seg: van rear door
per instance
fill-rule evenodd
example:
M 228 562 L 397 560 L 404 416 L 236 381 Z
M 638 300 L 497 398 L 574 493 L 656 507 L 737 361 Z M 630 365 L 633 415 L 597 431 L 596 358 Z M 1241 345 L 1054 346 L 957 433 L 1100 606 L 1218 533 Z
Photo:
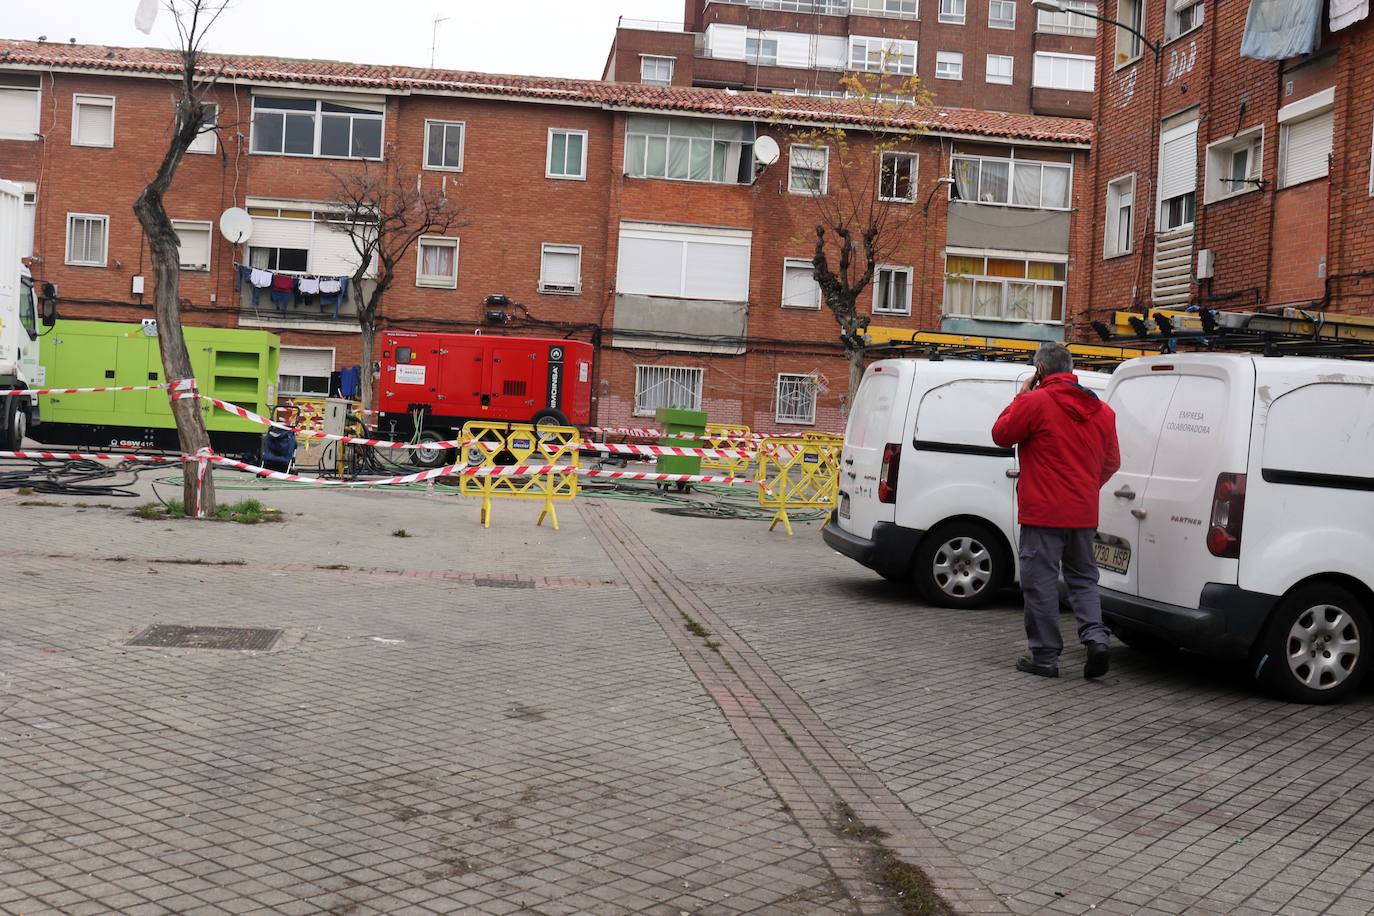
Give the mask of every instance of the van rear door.
M 871 538 L 874 526 L 879 521 L 894 522 L 896 503 L 880 503 L 878 491 L 884 448 L 889 443 L 900 443 L 914 371 L 912 364 L 891 360 L 874 363 L 866 372 L 852 406 L 841 456 L 839 488 L 838 526 L 844 531 L 866 539 Z

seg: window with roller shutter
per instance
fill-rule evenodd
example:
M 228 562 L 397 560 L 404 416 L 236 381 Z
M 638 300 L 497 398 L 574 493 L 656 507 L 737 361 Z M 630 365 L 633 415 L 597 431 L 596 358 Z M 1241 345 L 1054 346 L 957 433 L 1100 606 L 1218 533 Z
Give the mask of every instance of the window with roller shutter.
M 279 373 L 279 393 L 287 395 L 304 395 L 325 396 L 329 394 L 330 378 L 334 368 L 335 352 L 333 348 L 284 347 L 280 350 Z
M 1197 164 L 1197 136 L 1198 122 L 1195 118 L 1162 131 L 1160 141 L 1159 189 L 1158 195 L 1159 207 L 1158 226 L 1160 231 L 1168 231 L 1191 225 L 1194 219 Z
M 0 139 L 38 140 L 39 128 L 40 94 L 40 79 L 37 75 L 0 73 Z
M 1329 89 L 1315 95 L 1283 107 L 1277 116 L 1280 124 L 1279 187 L 1284 188 L 1328 176 L 1333 147 L 1334 110 L 1334 90 Z
M 616 292 L 633 295 L 735 302 L 748 302 L 752 232 L 745 230 L 625 221 L 620 226 Z
M 110 96 L 73 95 L 73 117 L 71 143 L 75 146 L 110 147 L 114 146 L 114 130 L 115 98 Z
M 539 283 L 539 292 L 574 295 L 580 293 L 580 270 L 581 246 L 573 245 L 543 244 L 541 248 L 541 271 Z

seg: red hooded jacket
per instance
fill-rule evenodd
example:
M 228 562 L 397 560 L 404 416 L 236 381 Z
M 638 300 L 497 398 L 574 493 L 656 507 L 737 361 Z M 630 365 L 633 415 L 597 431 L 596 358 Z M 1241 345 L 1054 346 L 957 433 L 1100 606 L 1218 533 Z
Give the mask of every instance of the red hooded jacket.
M 1090 391 L 1080 386 L 1072 373 L 1056 373 L 1045 378 L 1035 390 L 1017 395 L 1001 414 L 992 428 L 992 440 L 1001 448 L 1018 447 L 1020 471 L 1017 493 L 1020 524 L 1056 528 L 1097 528 L 1099 517 L 1099 490 L 1121 466 L 1114 412 Z

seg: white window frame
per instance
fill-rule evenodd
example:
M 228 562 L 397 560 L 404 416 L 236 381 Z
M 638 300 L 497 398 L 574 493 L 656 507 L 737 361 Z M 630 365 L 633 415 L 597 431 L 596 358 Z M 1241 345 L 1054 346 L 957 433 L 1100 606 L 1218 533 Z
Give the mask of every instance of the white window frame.
M 778 39 L 774 37 L 766 37 L 763 32 L 753 31 L 746 34 L 745 63 L 755 66 L 778 66 Z M 770 43 L 772 47 L 771 55 L 765 53 L 765 47 Z M 754 45 L 754 50 L 751 55 L 750 48 L 751 41 Z
M 100 95 L 80 93 L 74 93 L 72 99 L 72 123 L 70 140 L 72 146 L 78 146 L 98 148 L 112 148 L 114 143 L 116 120 L 116 97 L 111 95 Z M 110 112 L 110 131 L 108 142 L 82 142 L 78 140 L 81 109 L 83 105 L 94 107 L 108 108 Z
M 326 377 L 326 393 L 308 392 L 301 390 L 292 390 L 281 381 L 288 376 L 278 371 L 278 393 L 295 397 L 316 398 L 327 397 L 330 378 L 335 370 L 331 369 L 330 377 Z M 337 357 L 336 347 L 317 347 L 285 346 L 281 349 L 299 350 L 328 351 L 330 355 L 330 364 L 334 367 Z M 295 378 L 300 379 L 307 377 L 303 375 L 291 375 Z M 321 378 L 317 375 L 311 375 L 312 378 Z M 303 385 L 298 385 L 297 388 L 303 388 Z
M 1060 0 L 1060 5 L 1067 9 L 1064 13 L 1051 13 L 1037 10 L 1037 15 L 1035 31 L 1044 34 L 1054 34 L 1087 37 L 1095 37 L 1097 33 L 1097 20 L 1068 11 L 1075 9 L 1097 14 L 1097 4 L 1088 0 Z
M 1287 159 L 1289 149 L 1288 131 L 1292 125 L 1330 114 L 1334 107 L 1335 91 L 1334 87 L 1330 87 L 1307 97 L 1283 106 L 1279 111 L 1277 117 L 1280 128 L 1277 189 L 1283 189 L 1323 177 L 1329 176 L 1331 158 L 1336 148 L 1336 139 L 1333 132 L 1332 154 L 1328 154 L 1327 171 L 1320 176 L 1304 179 L 1300 182 L 1289 182 Z
M 1158 146 L 1155 213 L 1157 233 L 1170 232 L 1187 228 L 1196 224 L 1198 205 L 1198 197 L 1196 183 L 1196 147 L 1200 122 L 1195 112 L 1189 119 L 1168 128 L 1161 130 L 1157 142 Z M 1194 151 L 1194 162 L 1193 189 L 1165 199 L 1164 194 L 1166 190 L 1164 170 L 1164 161 L 1167 142 L 1178 136 L 1186 136 L 1191 133 L 1193 139 Z M 1176 225 L 1168 226 L 1166 216 L 1166 206 L 1169 201 L 1187 196 L 1192 195 L 1192 217 Z
M 201 131 L 188 147 L 187 152 L 198 154 L 213 154 L 217 152 L 217 133 L 219 106 L 215 103 L 205 103 L 205 109 L 210 115 L 208 122 L 203 120 Z M 209 129 L 205 129 L 208 123 Z
M 787 274 L 789 270 L 806 270 L 814 278 L 814 266 L 810 260 L 803 258 L 784 258 L 782 293 L 780 304 L 782 308 L 819 311 L 821 307 L 822 296 L 818 283 L 815 288 L 815 297 L 814 304 L 789 304 L 786 299 L 787 283 Z
M 886 264 L 880 264 L 875 269 L 875 274 L 873 283 L 872 310 L 873 314 L 894 315 L 910 315 L 912 307 L 914 269 L 909 266 L 905 266 Z M 901 273 L 906 275 L 905 294 L 905 301 L 902 308 L 894 309 L 879 308 L 880 294 L 883 284 L 883 275 L 885 273 Z
M 64 263 L 69 266 L 106 267 L 108 263 L 110 219 L 108 215 L 76 212 L 67 212 L 66 233 L 64 254 L 65 258 Z M 72 236 L 73 222 L 78 219 L 100 221 L 103 227 L 101 260 L 97 262 L 73 260 L 71 256 L 72 252 Z
M 642 384 L 647 371 L 668 373 L 666 378 L 669 383 L 676 383 L 693 391 L 694 405 L 685 409 L 700 410 L 704 399 L 704 367 L 649 364 L 636 364 L 635 368 L 633 416 L 654 416 L 656 408 L 644 406 L 642 402 L 643 395 L 649 386 Z M 683 383 L 688 379 L 695 379 L 690 386 Z M 662 384 L 661 380 L 654 384 Z
M 249 149 L 250 155 L 278 156 L 293 158 L 310 158 L 340 161 L 382 161 L 386 150 L 386 98 L 335 97 L 320 93 L 302 93 L 286 90 L 263 89 L 262 93 L 252 93 L 249 120 L 250 128 Z M 323 118 L 327 115 L 377 121 L 379 128 L 378 156 L 328 155 L 321 152 Z M 311 116 L 314 130 L 312 153 L 285 152 L 285 116 L 289 114 Z M 258 150 L 255 134 L 257 129 L 257 115 L 260 111 L 281 112 L 283 116 L 283 147 L 282 151 Z M 313 113 L 303 109 L 285 109 L 273 108 L 270 103 L 259 106 L 259 101 L 273 98 L 313 101 L 315 105 Z M 381 106 L 379 111 L 370 111 L 365 114 L 324 112 L 322 107 L 325 103 L 354 106 Z M 350 122 L 350 154 L 352 124 Z
M 990 29 L 1011 30 L 1016 29 L 1017 11 L 1015 0 L 989 0 L 988 25 Z M 1000 6 L 1011 10 L 1010 18 L 994 16 L 994 10 Z
M 1194 0 L 1184 3 L 1179 0 L 1164 0 L 1167 4 L 1165 30 L 1165 41 L 1168 42 L 1194 31 L 1204 25 L 1205 3 L 1201 0 Z M 1192 11 L 1195 18 L 1187 28 L 1182 28 L 1180 22 L 1180 6 Z
M 990 84 L 1005 85 L 1012 85 L 1014 78 L 1014 69 L 1015 57 L 1011 55 L 987 54 L 985 62 L 985 81 Z M 992 68 L 993 61 L 1006 62 L 1009 72 L 1003 77 L 1000 73 L 994 78 Z
M 1136 198 L 1136 172 L 1116 177 L 1108 182 L 1105 212 L 1103 260 L 1129 255 L 1135 251 L 1133 242 L 1136 217 L 1138 210 Z M 1127 235 L 1124 241 L 1120 238 L 1120 221 L 1119 212 L 1122 206 L 1122 200 L 1128 192 L 1130 199 L 1130 216 L 1127 227 Z M 1130 190 L 1123 193 L 1122 187 Z
M 616 263 L 616 290 L 623 293 L 661 298 L 733 302 L 747 302 L 749 298 L 753 230 L 621 220 Z M 716 269 L 709 271 L 691 270 L 689 264 L 702 257 L 716 262 Z M 649 255 L 650 261 L 641 262 L 636 251 L 643 251 L 642 241 L 658 251 Z M 724 254 L 730 265 L 721 270 L 719 259 Z M 722 246 L 731 252 L 696 246 Z M 662 242 L 672 246 L 671 252 Z
M 941 79 L 959 81 L 963 80 L 963 52 L 937 51 L 935 77 Z
M 587 148 L 588 130 L 550 127 L 548 131 L 546 153 L 546 178 L 560 180 L 580 180 L 585 181 L 587 177 Z M 557 174 L 552 170 L 553 142 L 555 134 L 567 136 L 577 135 L 581 137 L 580 152 L 580 160 L 577 174 Z M 564 163 L 566 168 L 567 160 L 565 139 L 565 150 Z
M 1218 202 L 1260 190 L 1259 185 L 1253 181 L 1233 182 L 1225 180 L 1240 177 L 1255 179 L 1261 178 L 1263 165 L 1264 129 L 1262 124 L 1238 133 L 1233 137 L 1215 141 L 1207 145 L 1205 152 L 1204 187 L 1204 203 Z M 1246 176 L 1237 176 L 1230 174 L 1234 151 L 1249 149 Z
M 416 243 L 417 260 L 416 275 L 416 287 L 427 288 L 456 289 L 459 269 L 459 255 L 460 239 L 452 236 L 421 236 Z M 454 253 L 453 262 L 453 272 L 451 277 L 442 277 L 438 275 L 429 275 L 422 273 L 423 257 L 423 248 L 426 244 L 435 247 L 451 247 Z
M 901 75 L 911 75 L 916 73 L 916 63 L 919 45 L 915 40 L 890 38 L 877 36 L 850 35 L 848 45 L 849 53 L 848 70 L 868 72 L 886 72 Z M 875 42 L 880 56 L 875 67 L 870 58 Z M 909 67 L 902 61 L 906 56 L 904 45 L 910 45 L 911 63 Z M 861 49 L 861 55 L 856 59 L 855 49 Z
M 938 0 L 938 22 L 948 24 L 965 24 L 967 15 L 967 0 Z M 947 5 L 951 11 L 946 12 Z
M 675 73 L 675 56 L 640 54 L 640 85 L 670 86 Z M 664 81 L 657 78 L 649 79 L 645 76 L 646 65 L 651 63 L 656 66 L 667 61 L 667 77 Z
M 538 286 L 538 291 L 545 294 L 556 295 L 580 295 L 582 289 L 581 274 L 582 246 L 573 244 L 553 243 L 541 243 L 540 275 Z M 555 254 L 577 254 L 577 278 L 572 289 L 557 288 L 559 284 L 554 284 L 552 288 L 546 279 L 545 268 L 545 258 L 551 252 Z
M 865 0 L 861 3 L 856 0 L 850 3 L 849 13 L 857 15 L 864 15 L 910 19 L 919 19 L 919 3 L 915 0 Z M 845 10 L 838 10 L 838 14 L 843 14 Z
M 878 194 L 880 201 L 899 203 L 913 203 L 916 197 L 919 172 L 919 154 L 908 152 L 889 150 L 881 153 L 878 174 L 879 185 Z M 883 185 L 883 179 L 885 174 L 883 162 L 890 157 L 897 159 L 906 159 L 911 161 L 910 196 L 906 197 L 888 196 Z
M 1068 311 L 1067 284 L 1067 256 L 1058 254 L 975 249 L 947 248 L 945 252 L 946 266 L 942 308 L 942 316 L 981 321 L 996 321 L 1029 324 L 1052 325 L 1063 325 Z M 987 259 L 1020 260 L 1028 262 L 1062 264 L 1065 268 L 1065 278 L 1061 280 L 1040 280 L 1025 278 L 992 276 L 987 274 L 950 274 L 948 268 L 949 257 L 967 257 L 980 258 Z M 949 309 L 948 285 L 953 280 L 966 280 L 1001 285 L 999 302 L 1000 314 L 996 316 L 951 313 Z M 1008 315 L 1008 308 L 1010 301 L 1010 287 L 1012 283 L 1033 286 L 1058 287 L 1061 291 L 1060 319 L 1015 318 Z
M 1036 210 L 1066 211 L 1072 209 L 1073 201 L 1074 163 L 1044 160 L 956 154 L 951 157 L 951 177 L 955 177 L 956 163 L 961 160 L 975 160 L 979 161 L 980 181 L 980 191 L 975 200 L 960 196 L 959 200 L 966 203 L 974 203 L 985 206 L 997 206 Z M 1047 167 L 1066 168 L 1068 172 L 1067 188 L 1068 200 L 1064 206 L 1043 206 L 1043 170 L 1041 188 L 1042 205 L 1037 207 L 1013 203 L 1015 184 L 1015 171 L 1019 165 Z M 983 161 L 1008 162 L 1007 201 L 983 201 L 981 190 L 982 165 Z M 957 187 L 957 177 L 956 184 L 950 187 L 951 200 Z
M 828 176 L 829 148 L 822 146 L 813 146 L 801 144 L 793 144 L 789 147 L 788 180 L 788 193 L 810 195 L 825 195 L 828 190 Z M 824 153 L 820 174 L 819 184 L 817 188 L 812 188 L 798 185 L 796 172 L 799 168 L 806 172 L 813 172 L 817 170 L 809 166 L 799 165 L 796 160 L 796 153 L 798 149 Z
M 214 244 L 214 225 L 211 221 L 172 219 L 172 225 L 175 231 L 180 227 L 202 231 L 206 232 L 206 241 L 205 262 L 201 264 L 190 265 L 183 263 L 179 263 L 180 270 L 191 272 L 209 272 L 211 268 L 211 262 Z M 179 261 L 180 262 L 180 233 L 178 232 L 179 246 Z
M 1044 88 L 1064 91 L 1093 92 L 1095 87 L 1096 61 L 1092 55 L 1083 55 L 1058 52 L 1035 51 L 1032 60 L 1032 87 L 1037 88 Z M 1089 82 L 1088 86 L 1070 85 L 1054 85 L 1051 79 L 1042 79 L 1042 71 L 1040 65 L 1043 61 L 1047 66 L 1056 60 L 1072 61 L 1080 65 L 1081 72 L 1085 73 Z
M 42 75 L 33 74 L 37 79 L 37 84 L 33 86 L 23 85 L 0 84 L 0 92 L 27 93 L 32 94 L 33 104 L 33 131 L 25 133 L 0 130 L 0 139 L 28 141 L 36 141 L 40 138 L 42 103 Z M 13 74 L 17 78 L 27 78 L 30 74 Z
M 467 133 L 465 121 L 458 121 L 439 119 L 425 119 L 423 139 L 424 147 L 424 170 L 451 172 L 462 172 L 464 168 L 465 152 Z M 452 127 L 459 127 L 460 137 L 458 161 L 457 166 L 439 165 L 431 164 L 429 160 L 430 132 L 435 126 L 446 130 Z
M 739 122 L 712 120 L 706 122 L 712 125 L 712 137 L 684 136 L 674 131 L 674 126 L 683 127 L 689 123 L 696 125 L 702 123 L 701 119 L 650 116 L 644 121 L 667 121 L 667 133 L 660 132 L 655 124 L 653 132 L 644 131 L 641 122 L 637 131 L 636 117 L 632 115 L 626 121 L 623 155 L 623 172 L 627 177 L 660 180 L 735 185 L 751 183 L 739 180 L 739 172 L 722 171 L 718 178 L 716 174 L 716 156 L 711 156 L 712 169 L 711 176 L 706 178 L 690 178 L 690 143 L 706 143 L 712 147 L 719 142 L 740 145 L 740 162 L 753 164 L 753 144 L 756 138 L 752 124 L 747 125 L 748 130 Z M 684 140 L 689 143 L 689 174 L 685 176 L 669 175 L 667 165 L 672 161 L 668 151 L 675 140 Z M 649 174 L 649 145 L 661 139 L 665 145 L 665 175 Z M 631 166 L 635 151 L 632 147 L 636 147 L 643 152 L 640 171 L 636 172 Z M 728 153 L 724 159 L 727 164 L 730 158 Z M 739 137 L 729 136 L 733 133 L 740 133 Z M 753 171 L 751 167 L 747 172 L 752 177 Z
M 816 421 L 818 394 L 814 375 L 806 373 L 778 373 L 775 388 L 775 422 L 782 424 L 815 426 Z M 783 414 L 783 395 L 784 383 L 805 389 L 810 396 L 810 407 L 809 414 L 793 413 Z
M 1114 56 L 1114 68 L 1119 69 L 1128 66 L 1141 59 L 1144 49 L 1143 39 L 1120 26 L 1116 26 L 1113 46 Z M 1137 30 L 1143 34 L 1149 18 L 1145 0 L 1117 0 L 1115 21 L 1132 25 L 1137 25 L 1121 13 L 1123 3 L 1135 3 L 1139 11 Z

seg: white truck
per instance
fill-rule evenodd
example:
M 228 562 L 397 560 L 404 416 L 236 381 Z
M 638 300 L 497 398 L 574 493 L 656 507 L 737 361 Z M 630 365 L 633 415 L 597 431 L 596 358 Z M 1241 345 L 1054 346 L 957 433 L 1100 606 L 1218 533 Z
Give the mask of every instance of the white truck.
M 38 309 L 29 269 L 22 264 L 23 246 L 23 190 L 18 184 L 0 180 L 0 391 L 42 387 L 43 370 L 40 364 L 40 337 Z M 38 399 L 25 395 L 0 395 L 0 448 L 11 450 L 19 449 L 29 428 L 37 422 Z

